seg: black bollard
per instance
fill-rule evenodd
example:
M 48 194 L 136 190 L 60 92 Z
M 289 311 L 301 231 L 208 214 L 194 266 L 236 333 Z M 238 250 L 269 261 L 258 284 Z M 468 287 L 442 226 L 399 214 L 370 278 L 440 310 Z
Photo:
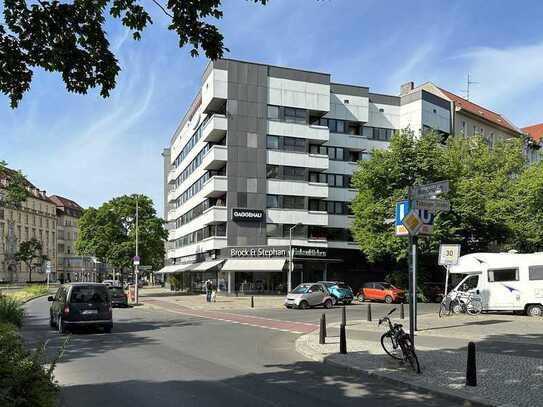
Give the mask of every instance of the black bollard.
M 254 308 L 254 296 L 251 296 L 251 308 Z
M 468 345 L 467 369 L 466 372 L 466 386 L 477 386 L 477 382 L 476 359 L 476 350 L 474 342 L 469 342 Z
M 404 314 L 404 304 L 402 301 L 400 309 L 400 319 L 404 319 L 405 315 Z
M 371 322 L 372 321 L 371 304 L 368 304 L 367 311 L 367 321 Z
M 346 338 L 345 325 L 341 324 L 340 327 L 340 354 L 345 354 L 347 353 Z
M 342 325 L 346 325 L 346 307 L 344 306 L 343 305 L 342 310 L 341 323 Z
M 326 332 L 326 327 L 325 314 L 323 313 L 320 320 L 319 340 L 319 344 L 325 344 Z

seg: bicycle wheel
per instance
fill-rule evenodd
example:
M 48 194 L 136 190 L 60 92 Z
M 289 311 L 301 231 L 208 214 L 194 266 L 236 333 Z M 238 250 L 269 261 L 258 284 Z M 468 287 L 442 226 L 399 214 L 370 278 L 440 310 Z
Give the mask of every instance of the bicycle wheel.
M 450 305 L 450 309 L 453 313 L 457 314 L 465 312 L 465 304 L 458 300 L 453 300 Z
M 421 373 L 420 367 L 419 363 L 418 358 L 411 343 L 411 338 L 407 335 L 402 338 L 402 351 L 404 355 L 404 360 L 406 360 L 414 371 L 418 374 Z
M 388 355 L 394 359 L 399 360 L 404 360 L 401 354 L 401 350 L 396 341 L 392 336 L 390 332 L 385 332 L 381 337 L 381 343 L 384 350 Z
M 480 300 L 476 299 L 477 300 L 471 300 L 467 305 L 467 313 L 470 315 L 477 315 L 481 313 L 482 309 L 482 303 Z

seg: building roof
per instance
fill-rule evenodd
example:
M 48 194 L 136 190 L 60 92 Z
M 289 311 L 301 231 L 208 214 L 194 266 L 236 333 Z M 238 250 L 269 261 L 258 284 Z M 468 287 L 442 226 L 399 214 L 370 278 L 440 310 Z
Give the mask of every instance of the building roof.
M 48 198 L 53 202 L 59 207 L 68 208 L 80 211 L 84 210 L 81 206 L 74 201 L 64 197 L 56 195 L 52 195 Z
M 536 141 L 540 141 L 542 139 L 543 135 L 543 123 L 539 123 L 541 124 L 538 124 L 522 128 L 522 132 L 523 131 L 529 135 L 530 137 Z
M 503 116 L 465 99 L 446 90 L 438 87 L 441 92 L 455 104 L 455 107 L 466 111 L 476 116 L 480 117 L 501 127 L 517 133 L 521 133 L 521 130 L 514 125 L 507 119 Z
M 25 177 L 23 176 L 24 181 L 24 185 L 29 192 L 32 197 L 49 203 L 55 203 L 48 198 L 45 191 L 38 188 L 33 184 Z M 7 184 L 11 178 L 16 172 L 15 170 L 5 167 L 2 169 L 0 169 L 0 188 L 7 185 Z

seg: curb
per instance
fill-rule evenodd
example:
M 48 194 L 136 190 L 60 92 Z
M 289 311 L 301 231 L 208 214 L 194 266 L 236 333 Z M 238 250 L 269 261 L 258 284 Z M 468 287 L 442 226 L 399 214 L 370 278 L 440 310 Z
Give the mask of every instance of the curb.
M 461 402 L 463 406 L 470 407 L 501 407 L 499 405 L 479 397 L 465 394 L 461 396 L 449 390 L 432 386 L 426 386 L 400 380 L 386 375 L 382 375 L 376 372 L 368 371 L 358 367 L 347 365 L 343 363 L 328 359 L 320 354 L 318 354 L 307 345 L 301 342 L 302 335 L 295 342 L 295 350 L 302 355 L 311 360 L 343 369 L 355 373 L 363 373 L 369 376 L 378 378 L 392 384 L 400 384 L 414 390 L 421 390 L 437 394 L 455 402 Z
M 50 293 L 45 293 L 47 294 L 44 294 L 32 297 L 25 300 L 20 303 L 23 304 L 23 305 L 33 300 L 43 297 L 51 295 Z

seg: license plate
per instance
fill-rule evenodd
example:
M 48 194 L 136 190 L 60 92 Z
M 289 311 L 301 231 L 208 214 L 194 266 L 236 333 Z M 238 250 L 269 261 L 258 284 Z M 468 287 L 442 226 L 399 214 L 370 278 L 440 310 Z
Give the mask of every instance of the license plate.
M 98 314 L 98 311 L 96 310 L 86 310 L 82 311 L 82 314 L 85 315 L 94 315 Z

